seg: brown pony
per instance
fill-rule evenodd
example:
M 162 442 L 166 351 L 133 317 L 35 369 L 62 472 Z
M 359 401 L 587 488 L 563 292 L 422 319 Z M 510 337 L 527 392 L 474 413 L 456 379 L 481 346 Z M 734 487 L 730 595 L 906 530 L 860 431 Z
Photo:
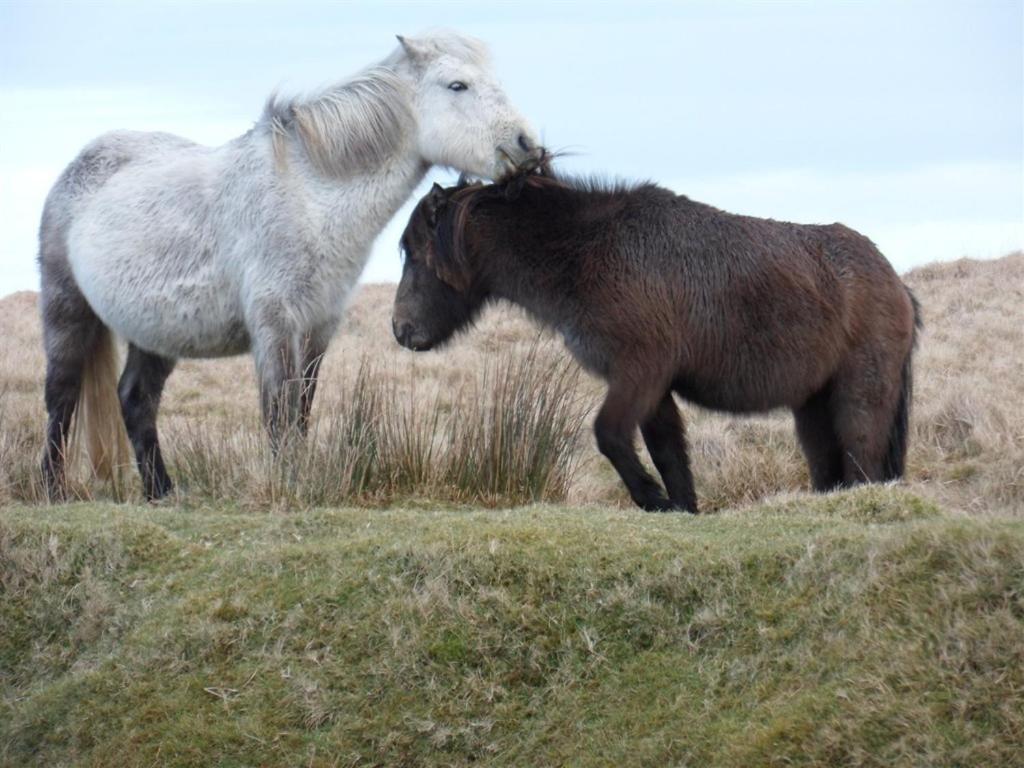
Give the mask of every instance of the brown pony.
M 911 354 L 920 322 L 918 304 L 888 262 L 867 238 L 840 224 L 802 225 L 730 214 L 650 184 L 612 186 L 532 174 L 500 184 L 434 188 L 419 202 L 401 239 L 406 260 L 394 307 L 393 326 L 397 341 L 413 350 L 430 350 L 473 322 L 484 304 L 501 298 L 521 306 L 542 324 L 559 332 L 578 362 L 607 381 L 608 391 L 595 423 L 597 445 L 622 477 L 634 501 L 645 510 L 697 509 L 682 420 L 672 393 L 708 409 L 739 413 L 791 408 L 816 491 L 862 482 L 892 480 L 903 475 L 912 384 Z M 668 496 L 640 463 L 633 442 L 638 425 Z

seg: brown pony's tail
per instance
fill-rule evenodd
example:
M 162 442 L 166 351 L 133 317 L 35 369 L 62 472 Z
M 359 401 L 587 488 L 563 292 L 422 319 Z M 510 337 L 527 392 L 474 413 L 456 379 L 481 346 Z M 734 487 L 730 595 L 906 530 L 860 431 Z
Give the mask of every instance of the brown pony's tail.
M 101 327 L 93 352 L 86 362 L 71 432 L 70 444 L 77 447 L 76 454 L 80 454 L 83 448 L 87 454 L 94 474 L 104 480 L 117 480 L 118 471 L 130 462 L 130 449 L 122 418 L 118 393 L 119 357 L 114 335 L 105 327 Z
M 901 389 L 896 411 L 890 432 L 888 446 L 883 469 L 883 476 L 886 481 L 902 478 L 905 470 L 905 461 L 909 431 L 909 419 L 913 388 L 912 365 L 912 356 L 917 344 L 918 331 L 923 327 L 919 302 L 911 291 L 907 289 L 913 307 L 914 321 L 912 336 L 912 344 L 903 362 Z

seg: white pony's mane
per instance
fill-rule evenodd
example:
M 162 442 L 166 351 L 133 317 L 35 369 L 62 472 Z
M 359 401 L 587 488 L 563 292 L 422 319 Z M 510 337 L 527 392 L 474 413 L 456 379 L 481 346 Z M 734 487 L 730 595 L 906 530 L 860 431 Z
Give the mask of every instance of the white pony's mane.
M 423 60 L 445 55 L 482 67 L 490 65 L 487 47 L 478 40 L 453 33 L 439 32 L 406 42 L 380 64 L 369 68 L 347 80 L 305 97 L 281 98 L 276 92 L 269 97 L 260 121 L 271 132 L 275 161 L 280 169 L 285 167 L 285 138 L 292 134 L 298 138 L 315 168 L 326 175 L 337 177 L 368 170 L 379 165 L 403 146 L 415 124 L 415 116 L 412 110 L 410 85 L 396 73 L 399 60 L 408 57 Z
M 407 139 L 415 120 L 410 101 L 409 86 L 389 67 L 377 66 L 366 70 L 347 81 L 330 87 L 313 96 L 284 99 L 274 94 L 268 99 L 261 122 L 268 126 L 272 135 L 275 159 L 279 167 L 283 167 L 285 155 L 284 139 L 291 134 L 298 138 L 311 162 L 319 171 L 329 176 L 341 176 L 375 167 L 400 148 Z

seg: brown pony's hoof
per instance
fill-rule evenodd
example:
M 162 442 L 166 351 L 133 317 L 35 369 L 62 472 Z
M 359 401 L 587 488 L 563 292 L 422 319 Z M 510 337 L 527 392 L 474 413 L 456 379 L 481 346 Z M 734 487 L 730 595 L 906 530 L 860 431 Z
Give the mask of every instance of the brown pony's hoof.
M 651 512 L 667 512 L 686 511 L 667 499 L 661 498 L 659 499 L 651 499 L 639 504 L 644 511 Z
M 674 513 L 682 513 L 694 515 L 698 514 L 697 505 L 689 506 L 664 499 L 652 503 L 650 502 L 640 505 L 643 510 L 649 512 Z

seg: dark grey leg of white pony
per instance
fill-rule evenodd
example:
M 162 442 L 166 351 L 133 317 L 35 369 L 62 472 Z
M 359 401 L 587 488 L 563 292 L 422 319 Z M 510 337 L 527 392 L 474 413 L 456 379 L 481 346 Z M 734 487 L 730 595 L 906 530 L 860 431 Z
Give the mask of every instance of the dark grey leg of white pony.
M 40 240 L 41 302 L 45 354 L 47 361 L 45 385 L 45 401 L 48 417 L 44 453 L 41 466 L 45 490 L 50 500 L 62 500 L 66 494 L 66 454 L 69 441 L 69 430 L 82 387 L 86 364 L 105 330 L 77 286 L 67 262 L 63 234 L 49 222 L 50 217 L 44 214 Z
M 262 418 L 269 437 L 272 451 L 276 455 L 293 432 L 297 432 L 301 410 L 302 378 L 302 352 L 299 336 L 281 323 L 273 321 L 281 314 L 268 311 L 263 314 L 272 321 L 262 323 L 253 335 L 253 348 L 260 394 Z
M 282 312 L 263 311 L 262 315 L 263 323 L 253 334 L 253 348 L 260 390 L 261 411 L 273 452 L 277 454 L 292 434 L 304 435 L 307 430 L 320 367 L 326 348 L 334 329 L 334 324 L 327 324 L 303 333 L 296 333 L 278 320 Z
M 157 414 L 164 384 L 174 367 L 176 361 L 145 352 L 134 345 L 129 345 L 127 361 L 118 386 L 118 390 L 124 422 L 136 456 L 137 465 L 142 479 L 144 496 L 150 501 L 165 497 L 174 487 L 166 470 L 159 443 L 156 425 Z
M 44 396 L 48 417 L 44 453 L 41 466 L 45 489 L 49 499 L 55 501 L 64 500 L 66 493 L 66 454 L 69 443 L 70 427 L 81 390 L 86 363 L 104 329 L 99 320 L 80 295 L 53 295 L 44 285 L 42 308 L 47 365 Z
M 269 436 L 272 450 L 276 455 L 283 445 L 290 433 L 296 429 L 298 421 L 301 387 L 296 351 L 292 343 L 284 343 L 266 351 L 266 358 L 260 363 L 260 398 L 263 421 Z
M 309 334 L 304 338 L 301 346 L 302 360 L 302 385 L 300 395 L 300 410 L 298 424 L 299 431 L 303 436 L 308 432 L 311 410 L 317 386 L 319 372 L 331 333 L 332 328 Z

